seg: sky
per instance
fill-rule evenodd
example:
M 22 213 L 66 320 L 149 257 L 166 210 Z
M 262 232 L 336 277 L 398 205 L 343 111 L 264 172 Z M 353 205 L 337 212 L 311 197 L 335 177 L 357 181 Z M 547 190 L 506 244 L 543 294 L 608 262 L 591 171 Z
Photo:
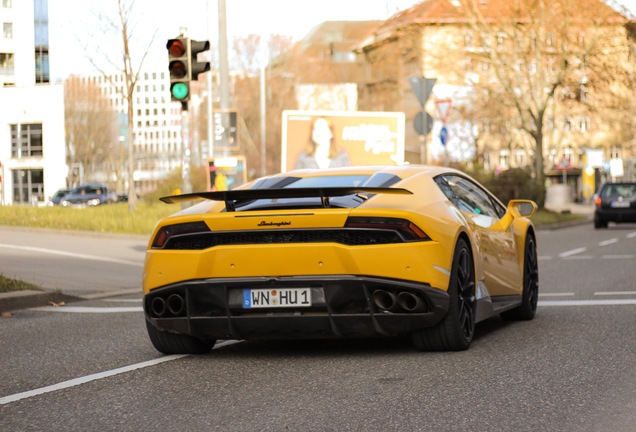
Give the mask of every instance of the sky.
M 122 39 L 108 28 L 108 21 L 117 19 L 116 0 L 48 0 L 49 20 L 50 62 L 52 83 L 71 74 L 91 73 L 112 68 L 111 63 L 120 63 Z M 235 37 L 253 34 L 282 34 L 299 41 L 315 26 L 325 21 L 348 20 L 385 20 L 397 12 L 409 8 L 420 0 L 226 0 L 226 12 L 228 43 Z M 132 16 L 134 30 L 131 39 L 135 44 L 138 60 L 143 52 L 149 52 L 143 65 L 160 67 L 167 62 L 166 40 L 180 34 L 182 26 L 187 28 L 187 35 L 194 40 L 210 40 L 212 46 L 216 47 L 218 43 L 218 0 L 135 0 Z
M 48 0 L 51 82 L 65 79 L 70 74 L 87 74 L 101 71 L 114 72 L 116 64 L 120 70 L 122 40 L 120 35 L 108 27 L 108 23 L 117 19 L 116 0 Z M 267 35 L 276 34 L 286 35 L 296 41 L 300 40 L 315 26 L 326 21 L 353 20 L 386 20 L 397 12 L 409 8 L 421 0 L 226 0 L 226 12 L 228 44 L 236 37 L 257 34 Z M 137 65 L 145 52 L 144 69 L 167 67 L 166 41 L 180 34 L 183 27 L 190 38 L 197 40 L 209 40 L 213 47 L 218 47 L 218 0 L 135 0 L 131 20 L 133 27 L 130 39 L 133 46 L 133 62 Z M 611 4 L 623 6 L 636 17 L 636 0 L 605 0 Z

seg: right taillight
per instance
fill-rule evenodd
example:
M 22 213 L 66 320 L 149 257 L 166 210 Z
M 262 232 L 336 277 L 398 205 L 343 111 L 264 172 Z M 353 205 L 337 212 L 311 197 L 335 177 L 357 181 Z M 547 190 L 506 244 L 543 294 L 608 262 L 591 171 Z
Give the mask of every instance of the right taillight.
M 408 220 L 399 218 L 369 217 L 349 217 L 344 227 L 351 228 L 378 229 L 398 231 L 406 240 L 417 241 L 417 240 L 422 241 L 430 240 L 429 236 L 415 224 Z

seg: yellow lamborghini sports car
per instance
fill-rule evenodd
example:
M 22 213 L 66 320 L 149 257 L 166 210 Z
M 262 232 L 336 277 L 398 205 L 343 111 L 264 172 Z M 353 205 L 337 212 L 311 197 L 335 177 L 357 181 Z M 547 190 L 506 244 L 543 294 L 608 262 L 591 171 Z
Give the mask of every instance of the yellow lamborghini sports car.
M 187 194 L 161 198 L 165 203 L 204 200 L 157 223 L 147 249 L 143 278 L 144 308 L 149 338 L 157 350 L 164 353 L 207 353 L 219 339 L 341 338 L 409 335 L 418 350 L 465 350 L 470 346 L 476 323 L 498 314 L 506 320 L 528 320 L 534 318 L 538 296 L 537 238 L 529 218 L 536 209 L 534 201 L 514 200 L 506 206 L 470 176 L 447 167 L 414 166 L 352 167 L 321 170 L 297 170 L 258 179 L 236 190 Z

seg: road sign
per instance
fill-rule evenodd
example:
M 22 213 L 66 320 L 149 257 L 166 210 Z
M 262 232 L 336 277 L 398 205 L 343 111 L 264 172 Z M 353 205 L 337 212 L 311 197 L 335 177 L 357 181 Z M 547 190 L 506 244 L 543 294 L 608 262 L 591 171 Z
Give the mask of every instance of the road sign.
M 433 118 L 427 113 L 421 111 L 414 117 L 414 127 L 418 134 L 423 135 L 427 135 L 431 131 L 433 123 Z
M 440 129 L 439 137 L 441 144 L 445 146 L 448 140 L 449 134 L 448 129 L 445 127 L 447 126 L 442 126 L 441 131 Z
M 435 101 L 436 106 L 436 110 L 442 123 L 446 123 L 450 113 L 452 105 L 452 99 L 439 99 Z
M 430 96 L 433 86 L 435 85 L 436 79 L 414 77 L 410 77 L 409 82 L 418 100 L 423 107 Z
M 441 144 L 445 146 L 448 141 L 449 135 L 449 134 L 448 130 L 446 126 L 442 126 L 439 136 L 441 143 Z

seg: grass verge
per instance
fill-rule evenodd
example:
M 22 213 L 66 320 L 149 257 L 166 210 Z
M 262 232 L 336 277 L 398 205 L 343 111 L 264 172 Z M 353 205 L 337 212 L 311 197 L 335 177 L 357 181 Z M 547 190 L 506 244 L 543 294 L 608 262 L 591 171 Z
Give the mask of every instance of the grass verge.
M 81 208 L 14 206 L 0 206 L 0 225 L 89 231 L 107 233 L 122 233 L 150 235 L 158 220 L 180 210 L 179 206 L 160 203 L 150 205 L 139 201 L 134 212 L 130 212 L 126 203 Z
M 6 277 L 0 273 L 0 293 L 5 292 L 15 291 L 30 290 L 35 290 L 39 291 L 40 289 L 39 287 L 30 283 Z

